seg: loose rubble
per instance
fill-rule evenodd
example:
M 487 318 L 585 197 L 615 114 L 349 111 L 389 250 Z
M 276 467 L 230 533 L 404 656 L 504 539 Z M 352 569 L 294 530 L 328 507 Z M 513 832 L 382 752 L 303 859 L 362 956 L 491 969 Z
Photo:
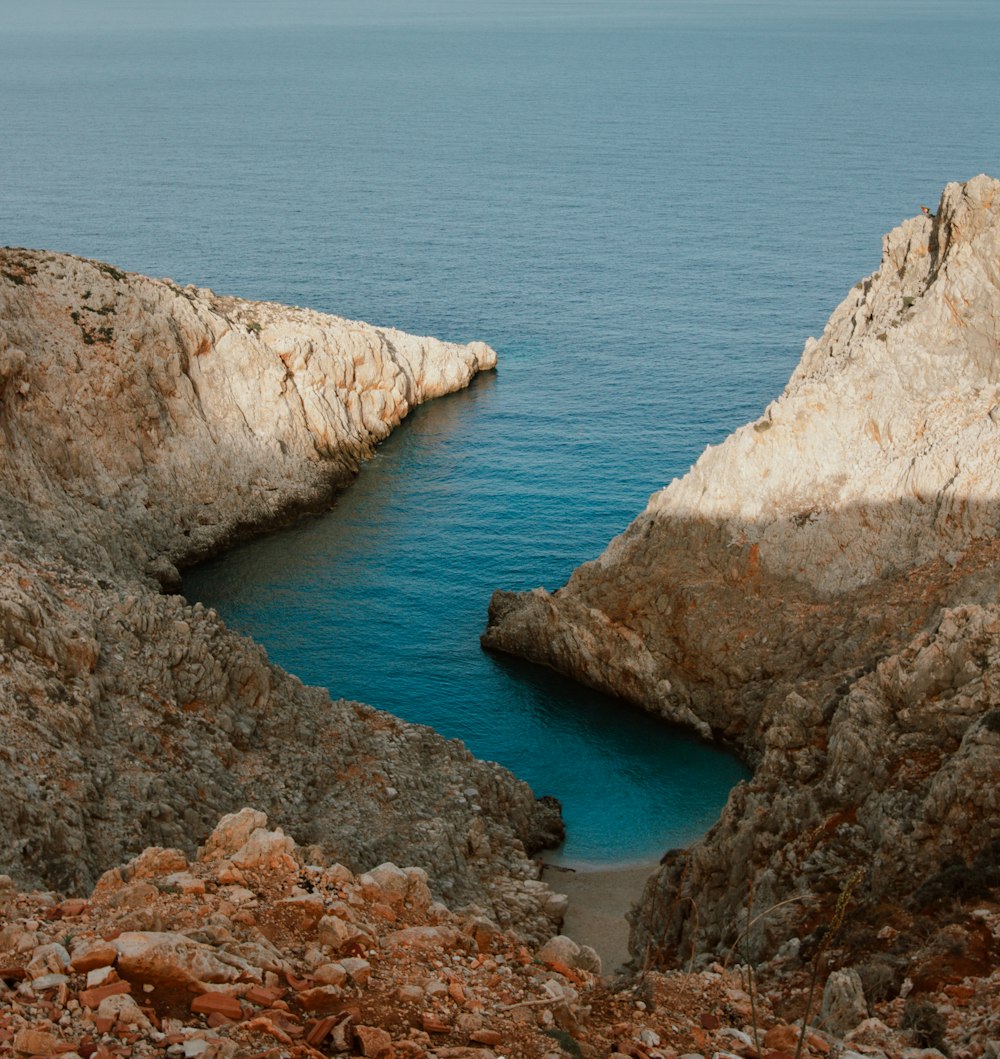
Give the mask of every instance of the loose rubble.
M 775 1016 L 768 997 L 750 997 L 745 970 L 718 966 L 696 974 L 652 972 L 620 983 L 601 978 L 594 953 L 561 936 L 533 950 L 477 909 L 457 914 L 433 899 L 424 870 L 384 863 L 358 875 L 337 863 L 318 863 L 256 810 L 246 809 L 223 818 L 191 861 L 178 849 L 151 848 L 103 875 L 87 898 L 18 890 L 0 877 L 0 1055 L 83 1057 L 256 1057 L 260 1059 L 342 1055 L 400 1059 L 554 1059 L 565 1056 L 673 1059 L 684 1056 L 784 1059 L 795 1052 L 800 1030 Z M 843 1041 L 822 1030 L 808 1030 L 803 1055 L 813 1059 L 834 1055 L 919 1059 L 920 1034 L 900 1027 L 905 1018 L 901 1002 L 880 1007 Z M 968 1029 L 990 1004 L 985 982 L 953 990 L 943 1016 L 954 1059 L 984 1055 L 988 1026 L 970 1036 Z M 951 1027 L 960 1008 L 965 1038 Z

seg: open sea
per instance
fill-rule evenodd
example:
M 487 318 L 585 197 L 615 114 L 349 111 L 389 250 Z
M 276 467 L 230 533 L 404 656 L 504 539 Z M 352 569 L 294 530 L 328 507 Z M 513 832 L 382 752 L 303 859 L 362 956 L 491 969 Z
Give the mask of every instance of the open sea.
M 937 200 L 944 182 L 1000 171 L 1000 5 L 994 0 L 492 0 L 173 0 L 168 5 L 119 0 L 0 0 L 0 242 L 70 252 L 248 297 L 283 301 L 455 340 L 485 339 L 500 352 L 500 368 L 462 393 L 417 409 L 327 515 L 251 543 L 187 575 L 184 590 L 266 644 L 271 658 L 305 680 L 433 726 L 562 800 L 571 835 L 561 856 L 577 864 L 640 861 L 704 833 L 745 769 L 732 757 L 552 674 L 481 653 L 478 642 L 492 588 L 558 587 L 578 563 L 596 556 L 658 489 L 780 392 L 803 347 L 856 280 L 878 267 L 881 233 Z

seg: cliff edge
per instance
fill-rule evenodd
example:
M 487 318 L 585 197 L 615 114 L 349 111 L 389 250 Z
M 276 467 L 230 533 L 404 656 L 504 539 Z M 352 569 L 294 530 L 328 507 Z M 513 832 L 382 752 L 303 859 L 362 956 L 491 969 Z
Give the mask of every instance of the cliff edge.
M 728 953 L 738 938 L 754 960 L 772 960 L 772 971 L 812 956 L 846 879 L 865 868 L 843 943 L 859 967 L 876 961 L 925 988 L 958 973 L 955 954 L 917 967 L 911 955 L 941 928 L 942 909 L 985 898 L 1000 880 L 1000 690 L 995 679 L 1000 652 L 1000 181 L 980 176 L 945 187 L 936 216 L 910 219 L 884 237 L 880 270 L 857 284 L 833 314 L 820 340 L 810 339 L 784 393 L 758 418 L 703 454 L 688 474 L 652 497 L 644 513 L 593 562 L 582 565 L 559 592 L 495 593 L 483 645 L 535 660 L 738 748 L 755 767 L 753 780 L 735 789 L 717 826 L 690 850 L 668 852 L 633 916 L 632 953 L 638 964 L 684 962 L 697 954 Z M 977 960 L 994 966 L 998 942 L 977 943 Z M 752 885 L 753 926 L 746 929 Z
M 239 536 L 327 503 L 381 439 L 420 401 L 461 388 L 496 359 L 486 344 L 454 345 L 293 308 L 225 297 L 65 255 L 9 248 L 0 250 L 0 632 L 0 869 L 22 884 L 42 883 L 80 893 L 106 868 L 152 844 L 187 850 L 218 816 L 252 802 L 325 853 L 361 870 L 386 859 L 426 867 L 436 892 L 457 904 L 475 902 L 502 924 L 546 937 L 561 908 L 524 853 L 538 837 L 535 801 L 528 787 L 495 765 L 476 761 L 458 742 L 304 685 L 269 663 L 261 647 L 227 630 L 215 612 L 160 592 L 179 587 L 177 566 L 214 552 Z

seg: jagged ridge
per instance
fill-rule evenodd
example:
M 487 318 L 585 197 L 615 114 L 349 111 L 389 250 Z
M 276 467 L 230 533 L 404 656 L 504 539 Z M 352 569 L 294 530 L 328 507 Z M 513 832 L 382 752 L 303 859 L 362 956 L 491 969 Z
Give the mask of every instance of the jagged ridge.
M 981 176 L 945 188 L 936 217 L 910 219 L 885 237 L 880 270 L 857 285 L 833 314 L 819 342 L 811 338 L 783 395 L 760 417 L 702 456 L 688 474 L 652 497 L 646 511 L 592 563 L 584 564 L 557 593 L 495 594 L 483 644 L 538 661 L 738 747 L 756 767 L 754 780 L 734 792 L 718 826 L 692 850 L 670 852 L 635 914 L 632 947 L 636 959 L 667 961 L 726 951 L 739 934 L 751 881 L 757 909 L 788 901 L 756 924 L 750 946 L 755 958 L 798 957 L 789 940 L 806 937 L 825 920 L 844 880 L 859 865 L 868 869 L 851 947 L 857 961 L 890 948 L 874 940 L 875 930 L 899 916 L 893 959 L 915 950 L 929 921 L 912 915 L 932 908 L 918 890 L 952 858 L 971 865 L 1000 835 L 996 780 L 1000 772 L 997 689 L 1000 454 L 1000 182 Z

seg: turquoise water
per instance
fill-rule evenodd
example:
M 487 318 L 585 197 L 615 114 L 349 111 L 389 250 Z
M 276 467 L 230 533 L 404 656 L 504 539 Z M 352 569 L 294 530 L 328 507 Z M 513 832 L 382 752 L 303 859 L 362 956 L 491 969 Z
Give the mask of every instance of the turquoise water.
M 741 770 L 736 762 L 634 712 L 539 671 L 485 656 L 477 646 L 492 588 L 555 587 L 621 530 L 655 490 L 779 393 L 803 346 L 853 283 L 878 265 L 880 233 L 936 200 L 945 181 L 1000 170 L 998 33 L 1000 8 L 993 0 L 932 4 L 916 0 L 743 2 L 446 0 L 133 4 L 124 0 L 41 0 L 31 5 L 3 4 L 0 30 L 0 241 L 103 257 L 119 266 L 461 340 L 483 338 L 500 351 L 500 369 L 465 392 L 417 411 L 328 516 L 245 547 L 186 578 L 187 594 L 210 602 L 302 678 L 435 726 L 563 799 L 571 831 L 566 856 L 581 860 L 626 860 L 655 855 L 708 827 Z

